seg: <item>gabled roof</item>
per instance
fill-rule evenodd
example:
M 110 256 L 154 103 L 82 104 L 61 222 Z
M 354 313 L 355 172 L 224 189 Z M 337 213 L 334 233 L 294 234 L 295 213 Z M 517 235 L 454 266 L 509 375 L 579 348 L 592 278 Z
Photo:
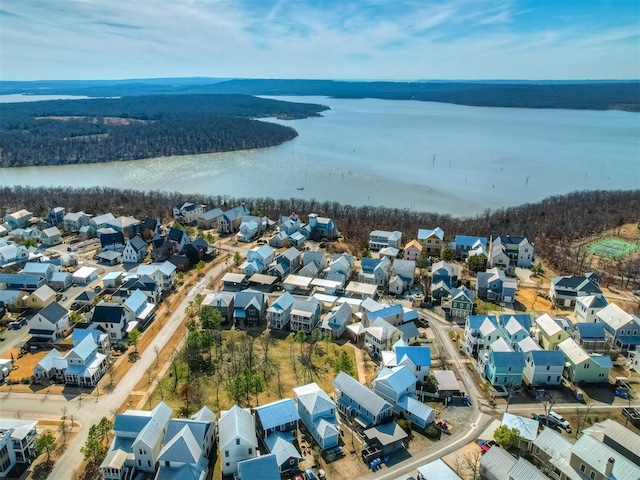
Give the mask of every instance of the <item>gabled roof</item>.
M 344 395 L 350 398 L 374 415 L 376 415 L 390 408 L 390 404 L 350 376 L 343 372 L 339 372 L 333 382 L 334 386 Z
M 339 326 L 343 326 L 346 324 L 350 323 L 351 318 L 352 314 L 352 310 L 349 304 L 345 302 L 331 311 L 324 320 L 328 326 L 334 325 Z
M 161 462 L 167 461 L 172 462 L 197 463 L 202 455 L 202 450 L 189 427 L 185 425 L 182 429 L 165 444 L 160 453 L 158 460 Z
M 576 324 L 576 328 L 578 332 L 581 339 L 586 341 L 590 341 L 605 340 L 605 333 L 604 324 L 601 322 L 587 323 L 581 322 Z
M 278 462 L 276 456 L 272 454 L 269 454 L 247 460 L 241 461 L 237 463 L 238 473 L 238 480 L 281 480 Z
M 436 237 L 440 240 L 443 240 L 444 236 L 444 231 L 440 227 L 436 227 L 434 230 L 428 229 L 419 229 L 417 236 L 418 240 L 423 240 L 432 237 Z
M 293 261 L 301 256 L 302 254 L 299 250 L 294 247 L 290 247 L 279 255 L 280 257 L 287 258 L 289 261 Z
M 588 360 L 590 357 L 588 353 L 577 343 L 571 338 L 568 338 L 557 345 L 558 349 L 562 351 L 566 359 L 575 365 L 577 365 L 583 362 Z
M 220 217 L 223 215 L 223 211 L 219 208 L 213 208 L 203 213 L 200 217 L 202 219 L 206 221 L 208 220 L 212 220 L 216 218 Z
M 565 366 L 565 361 L 563 353 L 559 350 L 534 350 L 529 353 L 535 365 L 552 366 Z
M 191 420 L 198 422 L 203 422 L 210 423 L 215 422 L 216 418 L 215 412 L 211 411 L 206 405 L 197 412 L 191 416 Z
M 146 247 L 146 242 L 139 236 L 134 236 L 134 237 L 130 239 L 128 243 L 137 253 Z
M 46 319 L 53 324 L 57 324 L 61 320 L 67 316 L 69 312 L 57 302 L 52 302 L 44 308 L 39 311 L 39 315 Z
M 505 450 L 497 446 L 493 446 L 481 457 L 480 462 L 481 467 L 482 467 L 492 475 L 492 478 L 501 479 L 509 479 L 509 472 L 516 463 L 516 459 Z
M 152 446 L 156 445 L 161 438 L 164 432 L 164 430 L 170 419 L 172 414 L 171 408 L 163 402 L 160 402 L 151 412 L 151 416 L 150 420 L 142 429 L 136 438 L 136 442 L 142 442 L 147 445 Z
M 588 434 L 600 441 L 609 444 L 609 439 L 640 459 L 640 435 L 639 435 L 612 419 L 607 419 L 597 423 L 589 428 L 584 430 L 583 433 Z M 631 460 L 626 454 L 625 456 Z
M 240 292 L 235 292 L 234 303 L 234 309 L 244 309 L 252 303 L 256 308 L 260 309 L 265 302 L 265 297 L 263 293 L 251 289 L 247 289 Z
M 277 427 L 281 425 L 300 420 L 300 418 L 292 399 L 282 399 L 268 404 L 257 407 L 253 410 L 259 419 L 262 426 L 265 430 Z
M 422 478 L 437 480 L 458 480 L 461 478 L 440 458 L 422 466 L 417 469 Z
M 471 330 L 476 330 L 480 328 L 483 323 L 485 319 L 489 319 L 493 323 L 497 325 L 498 321 L 496 316 L 490 315 L 487 316 L 483 315 L 471 315 L 467 317 L 467 324 Z
M 468 236 L 460 235 L 455 235 L 455 242 L 456 246 L 460 246 L 469 248 L 473 247 L 478 241 L 485 249 L 487 245 L 487 238 L 485 237 Z
M 294 388 L 294 394 L 298 402 L 303 404 L 305 409 L 313 416 L 319 413 L 330 411 L 331 409 L 335 409 L 335 404 L 331 398 L 316 383 L 312 383 L 303 386 Z
M 407 366 L 400 366 L 398 367 L 389 368 L 385 367 L 379 372 L 374 381 L 374 385 L 381 383 L 387 384 L 397 395 L 405 391 L 409 388 L 414 387 L 417 381 L 415 376 Z
M 546 313 L 539 317 L 534 320 L 540 329 L 549 337 L 562 331 L 562 329 L 555 320 L 548 314 Z
M 475 296 L 475 292 L 466 288 L 465 286 L 462 286 L 458 288 L 452 288 L 450 293 L 452 301 L 455 300 L 455 301 L 466 300 L 471 303 L 473 303 Z
M 73 352 L 74 356 L 79 357 L 84 363 L 97 349 L 97 345 L 92 336 L 86 336 L 69 352 L 68 356 Z
M 125 300 L 124 305 L 134 312 L 137 312 L 142 306 L 146 305 L 148 298 L 141 290 L 137 289 Z
M 32 295 L 42 301 L 45 301 L 52 297 L 55 297 L 56 294 L 55 291 L 45 284 L 40 287 L 33 292 Z
M 113 303 L 102 302 L 95 307 L 93 311 L 92 323 L 98 322 L 103 323 L 120 323 L 124 311 L 124 307 L 122 305 Z
M 302 458 L 290 440 L 291 436 L 278 432 L 274 432 L 265 439 L 265 443 L 270 453 L 275 454 L 278 465 L 283 465 L 288 464 L 288 461 L 293 458 L 300 460 Z
M 548 480 L 549 477 L 545 475 L 525 458 L 521 457 L 517 461 L 514 465 L 509 472 L 509 480 Z
M 294 298 L 289 292 L 285 292 L 276 299 L 271 306 L 271 308 L 280 311 L 285 311 L 291 308 L 294 302 Z
M 590 435 L 582 435 L 573 446 L 572 453 L 582 460 L 601 475 L 604 475 L 609 458 L 613 458 L 615 460 L 612 473 L 616 480 L 637 480 L 640 476 L 640 466 L 636 465 L 607 445 L 603 444 Z
M 254 417 L 249 413 L 236 405 L 234 405 L 231 409 L 223 414 L 219 420 L 219 444 L 221 449 L 233 442 L 234 444 L 236 438 L 241 438 L 250 445 L 257 445 Z
M 371 439 L 375 439 L 383 446 L 389 445 L 398 441 L 404 440 L 409 435 L 394 421 L 392 421 L 387 423 L 375 426 L 368 429 L 363 432 L 366 438 Z
M 421 252 L 423 248 L 421 244 L 415 239 L 414 239 L 405 245 L 404 250 L 406 250 L 410 248 L 414 248 Z
M 410 360 L 416 366 L 431 366 L 430 347 L 428 346 L 394 346 L 394 349 L 397 363 L 399 364 L 406 358 Z
M 75 298 L 76 303 L 77 302 L 92 302 L 93 300 L 97 295 L 94 291 L 89 290 L 85 290 Z
M 38 362 L 37 366 L 41 368 L 46 371 L 50 371 L 53 367 L 54 368 L 56 363 L 61 361 L 66 365 L 66 360 L 64 360 L 64 356 L 55 348 L 50 351 Z M 64 368 L 65 365 L 61 365 Z
M 499 325 L 505 326 L 508 322 L 512 320 L 512 319 L 516 321 L 528 332 L 532 329 L 532 322 L 530 314 L 502 314 L 499 318 Z
M 580 304 L 587 308 L 603 308 L 607 306 L 608 302 L 605 297 L 601 294 L 590 295 L 578 296 L 576 299 L 576 304 Z
M 516 428 L 519 432 L 520 437 L 526 440 L 532 441 L 536 439 L 539 424 L 537 420 L 516 415 L 509 413 L 504 413 L 503 415 L 502 424 L 510 428 Z
M 507 367 L 524 368 L 525 364 L 524 355 L 522 352 L 499 352 L 491 351 L 489 355 L 489 362 L 493 364 L 498 367 Z
M 30 274 L 34 274 L 43 276 L 47 277 L 56 269 L 51 263 L 33 262 L 27 262 L 24 266 L 20 273 L 25 275 Z
M 507 320 L 507 322 L 504 326 L 504 330 L 511 336 L 512 336 L 522 331 L 526 332 L 527 334 L 527 331 L 515 318 L 511 317 Z
M 399 333 L 399 330 L 394 326 L 385 320 L 381 318 L 375 318 L 375 320 L 369 327 L 365 328 L 365 332 L 371 335 L 378 340 L 383 340 L 392 337 L 396 332 Z
M 606 368 L 612 368 L 613 364 L 610 356 L 606 355 L 592 354 L 591 357 L 596 364 L 601 367 Z
M 88 336 L 92 338 L 95 343 L 98 344 L 101 336 L 105 334 L 98 330 L 94 329 L 79 328 L 76 326 L 72 333 L 72 341 L 74 345 L 78 345 L 84 338 Z
M 613 303 L 608 305 L 595 314 L 605 325 L 609 326 L 612 330 L 616 331 L 622 328 L 626 328 L 630 323 L 635 325 L 634 329 L 640 327 L 640 319 L 634 315 L 629 314 Z
M 184 230 L 173 227 L 172 226 L 167 237 L 168 239 L 169 240 L 180 243 L 187 235 L 185 231 Z

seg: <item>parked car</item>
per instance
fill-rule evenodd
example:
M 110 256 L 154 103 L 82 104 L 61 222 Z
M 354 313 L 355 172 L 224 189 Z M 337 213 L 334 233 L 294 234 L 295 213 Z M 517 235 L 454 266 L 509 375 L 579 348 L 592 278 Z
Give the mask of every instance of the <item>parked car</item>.
M 314 473 L 312 469 L 308 469 L 305 471 L 306 479 L 307 480 L 318 480 Z
M 546 426 L 555 430 L 559 431 L 560 427 L 559 423 L 552 417 L 548 417 L 545 415 L 540 415 L 533 413 L 531 418 L 538 420 L 540 426 Z
M 549 417 L 555 419 L 559 426 L 560 426 L 565 429 L 569 429 L 570 425 L 568 421 L 563 417 L 559 414 L 553 411 L 549 411 Z
M 292 477 L 292 480 L 304 480 L 303 476 L 301 475 L 294 475 L 296 476 Z

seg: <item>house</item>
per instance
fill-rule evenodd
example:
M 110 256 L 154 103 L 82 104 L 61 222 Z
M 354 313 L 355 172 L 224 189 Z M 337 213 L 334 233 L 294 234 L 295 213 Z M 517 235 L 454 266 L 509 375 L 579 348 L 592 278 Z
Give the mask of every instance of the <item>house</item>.
M 333 308 L 325 317 L 322 322 L 322 331 L 331 333 L 332 339 L 337 340 L 343 335 L 347 327 L 351 322 L 353 312 L 351 306 L 346 302 Z
M 195 204 L 190 202 L 183 202 L 176 205 L 173 209 L 173 216 L 175 220 L 183 224 L 193 224 L 203 215 L 204 211 L 204 205 Z
M 98 272 L 97 268 L 83 266 L 74 272 L 72 276 L 73 283 L 77 285 L 87 285 L 94 281 L 98 279 Z
M 331 218 L 321 217 L 314 213 L 308 214 L 308 222 L 309 234 L 311 239 L 321 241 L 325 239 L 330 241 L 335 240 L 339 237 L 340 233 L 337 229 L 334 222 Z
M 582 435 L 571 448 L 571 453 L 568 460 L 569 464 L 575 473 L 581 476 L 579 478 L 593 478 L 597 480 L 608 480 L 613 478 L 617 480 L 637 480 L 640 476 L 640 466 L 619 453 L 608 445 L 599 441 L 594 437 L 590 435 Z
M 640 344 L 640 317 L 627 313 L 614 303 L 608 305 L 595 314 L 597 319 L 603 323 L 605 332 L 605 338 L 608 346 L 613 349 L 622 353 L 637 349 Z
M 295 438 L 300 418 L 293 399 L 282 399 L 271 403 L 259 406 L 253 409 L 256 419 L 256 431 L 257 435 L 261 440 L 265 440 L 271 435 L 277 432 L 282 432 L 290 434 Z
M 135 326 L 140 325 L 145 328 L 151 321 L 154 315 L 155 305 L 148 302 L 148 297 L 140 290 L 136 289 L 123 303 L 127 317 L 128 324 L 134 323 Z
M 531 321 L 530 316 L 525 314 L 519 315 L 506 314 L 499 317 L 499 325 L 502 331 L 502 336 L 513 349 L 517 349 L 516 346 L 523 340 L 529 337 L 529 333 L 531 326 Z
M 172 290 L 175 276 L 176 268 L 171 262 L 166 261 L 162 263 L 153 263 L 139 266 L 136 270 L 136 276 L 141 277 L 146 276 L 151 278 L 160 288 L 162 292 L 166 292 Z
M 122 263 L 123 257 L 122 259 L 122 254 L 118 251 L 111 250 L 107 250 L 102 252 L 98 253 L 94 256 L 94 260 L 98 261 L 99 263 L 104 265 L 113 266 L 119 263 Z
M 498 446 L 492 446 L 480 459 L 480 477 L 487 480 L 511 480 L 510 472 L 514 467 L 517 461 L 512 455 L 502 448 Z
M 61 234 L 60 230 L 55 226 L 45 229 L 40 232 L 40 240 L 43 246 L 48 247 L 58 245 L 62 243 Z
M 4 444 L 7 453 L 3 452 L 4 448 L 0 447 L 0 459 L 2 459 L 0 466 L 0 472 L 5 472 L 7 477 L 15 463 L 30 463 L 37 457 L 35 448 L 37 433 L 37 421 L 35 420 L 8 418 L 0 418 L 0 445 Z
M 219 218 L 218 225 L 219 223 L 218 230 L 221 233 L 231 233 L 237 231 L 240 226 L 242 222 L 243 216 L 250 215 L 250 212 L 244 203 L 238 206 L 223 212 L 223 216 Z
M 207 230 L 210 229 L 218 230 L 219 226 L 219 222 L 223 215 L 223 211 L 219 208 L 214 208 L 202 213 L 197 219 L 197 225 L 199 229 Z
M 491 268 L 495 267 L 510 268 L 514 267 L 529 268 L 532 266 L 534 259 L 534 246 L 526 237 L 522 236 L 498 235 L 492 235 L 490 241 L 487 266 Z
M 402 304 L 389 305 L 379 304 L 376 302 L 371 304 L 371 310 L 366 309 L 362 318 L 364 326 L 369 326 L 378 318 L 382 318 L 392 325 L 398 327 L 404 322 L 404 317 L 405 313 Z
M 99 348 L 92 336 L 86 336 L 75 343 L 73 348 L 69 351 L 65 357 L 67 365 L 64 371 L 64 383 L 68 385 L 77 385 L 81 387 L 85 386 L 92 387 L 96 385 L 105 372 L 107 360 L 107 356 L 99 351 Z
M 57 302 L 53 302 L 35 314 L 29 321 L 29 333 L 33 336 L 48 341 L 56 342 L 64 337 L 64 333 L 70 328 L 69 316 L 69 312 Z
M 409 346 L 403 341 L 398 341 L 393 346 L 391 351 L 382 351 L 382 364 L 384 367 L 391 368 L 403 366 L 409 369 L 419 383 L 426 383 L 428 379 L 431 365 L 430 347 L 426 346 Z
M 26 307 L 34 309 L 42 309 L 56 300 L 56 292 L 51 288 L 47 285 L 44 285 L 39 288 L 30 294 L 26 301 Z
M 582 432 L 591 436 L 608 446 L 624 457 L 637 465 L 640 465 L 640 435 L 639 435 L 612 419 L 607 419 L 596 423 Z
M 533 350 L 528 352 L 524 353 L 525 361 L 525 366 L 523 372 L 523 378 L 526 383 L 530 385 L 537 386 L 562 385 L 563 373 L 565 365 L 564 355 L 559 350 Z
M 422 466 L 417 469 L 418 473 L 417 480 L 462 480 L 443 460 L 439 458 Z
M 517 288 L 517 284 L 515 280 L 506 277 L 504 270 L 495 267 L 483 272 L 477 272 L 476 292 L 480 298 L 495 302 L 500 302 L 511 303 L 514 301 Z
M 122 252 L 123 258 L 124 263 L 140 263 L 144 259 L 147 254 L 147 245 L 145 241 L 139 236 L 134 236 L 128 240 Z
M 369 284 L 358 282 L 351 281 L 346 287 L 345 290 L 346 295 L 353 298 L 365 299 L 368 298 L 375 298 L 377 295 L 377 286 L 373 284 Z
M 107 227 L 112 229 L 123 234 L 127 238 L 131 238 L 141 233 L 141 222 L 133 217 L 131 216 L 120 216 L 106 222 Z
M 72 332 L 72 342 L 74 345 L 78 344 L 87 336 L 91 337 L 98 348 L 98 352 L 102 353 L 108 356 L 110 353 L 110 345 L 109 336 L 101 331 L 100 329 L 80 328 L 77 325 Z
M 269 265 L 269 274 L 277 277 L 282 280 L 289 274 L 297 272 L 301 265 L 302 261 L 302 253 L 294 247 L 290 247 L 275 258 L 275 265 Z M 281 268 L 273 269 L 277 266 Z
M 13 243 L 9 243 L 5 245 L 0 245 L 0 267 L 4 266 L 9 264 L 16 263 L 26 262 L 29 258 L 29 253 L 26 247 Z
M 215 250 L 210 247 L 209 243 L 205 239 L 201 237 L 197 237 L 196 239 L 186 245 L 184 251 L 184 255 L 188 258 L 191 265 L 197 265 L 199 261 L 207 260 L 216 254 Z
M 21 209 L 21 210 L 11 213 L 5 215 L 5 221 L 8 225 L 13 230 L 20 228 L 24 228 L 28 227 L 30 221 L 33 215 L 33 213 L 25 209 Z
M 599 279 L 597 275 L 593 273 L 588 273 L 584 276 L 564 276 L 552 278 L 549 293 L 549 297 L 553 305 L 564 307 L 574 307 L 577 297 L 602 294 L 599 284 Z
M 517 415 L 512 414 L 507 412 L 503 414 L 501 426 L 505 426 L 510 429 L 517 429 L 519 433 L 519 439 L 518 448 L 522 453 L 531 452 L 533 445 L 538 433 L 539 421 L 532 418 L 527 418 Z
M 570 337 L 570 334 L 561 327 L 557 321 L 547 314 L 546 313 L 534 320 L 534 321 L 538 331 L 538 339 L 543 348 L 547 350 L 554 350 L 559 343 Z
M 602 294 L 593 294 L 595 295 L 580 296 L 576 297 L 576 301 L 574 310 L 574 314 L 578 323 L 593 323 L 598 322 L 597 313 L 609 304 L 608 302 Z
M 88 227 L 89 225 L 88 233 L 95 236 L 99 229 L 107 228 L 109 223 L 116 218 L 110 213 L 103 214 L 94 217 L 90 217 Z
M 127 325 L 127 314 L 123 305 L 112 303 L 108 303 L 103 301 L 95 306 L 92 313 L 91 324 L 101 327 L 103 331 L 109 334 L 110 342 L 115 343 L 121 341 L 127 336 L 125 332 Z
M 390 232 L 390 231 L 375 230 L 370 233 L 369 244 L 369 249 L 372 251 L 377 251 L 389 247 L 397 249 L 401 249 L 402 232 L 396 231 Z
M 293 443 L 293 439 L 290 434 L 279 432 L 275 432 L 267 437 L 264 442 L 269 452 L 275 456 L 280 476 L 290 471 L 297 471 L 299 462 L 303 459 Z M 246 477 L 249 478 L 263 478 L 262 473 L 259 477 Z
M 239 461 L 237 465 L 237 473 L 234 478 L 237 480 L 252 480 L 256 479 L 265 480 L 280 480 L 281 478 L 276 455 L 272 454 L 269 454 L 247 460 Z
M 162 224 L 160 220 L 152 217 L 146 216 L 141 223 L 141 236 L 145 239 L 152 240 L 155 236 L 159 236 L 162 234 L 163 230 Z
M 63 223 L 63 229 L 67 232 L 77 232 L 83 227 L 88 226 L 91 215 L 87 214 L 82 211 L 78 212 L 70 212 L 65 214 L 62 221 Z
M 264 316 L 266 308 L 266 298 L 264 293 L 249 289 L 235 293 L 234 300 L 234 320 L 237 326 L 244 325 L 258 325 Z
M 488 355 L 488 359 L 484 373 L 487 379 L 494 387 L 498 386 L 508 388 L 521 385 L 525 363 L 524 354 L 521 352 L 504 352 L 490 351 Z
M 315 383 L 311 383 L 306 385 L 294 388 L 294 399 L 296 403 L 300 419 L 322 450 L 328 450 L 338 446 L 340 435 L 340 423 L 336 416 L 336 405 L 326 393 Z
M 364 283 L 372 284 L 380 286 L 385 286 L 389 279 L 389 274 L 391 262 L 386 256 L 381 259 L 365 258 L 361 259 L 361 271 L 358 277 L 358 281 Z
M 230 475 L 238 471 L 238 462 L 256 457 L 258 453 L 258 443 L 256 435 L 255 422 L 253 415 L 246 410 L 235 405 L 229 410 L 222 413 L 219 422 L 219 449 L 223 475 Z
M 431 267 L 432 279 L 432 283 L 438 284 L 436 283 L 444 282 L 448 287 L 453 288 L 457 286 L 457 282 L 459 274 L 459 267 L 456 266 L 444 261 L 435 262 Z
M 402 332 L 397 328 L 382 318 L 377 318 L 370 326 L 365 328 L 365 344 L 370 351 L 372 355 L 381 355 L 381 352 L 387 350 L 391 350 L 393 344 L 402 338 Z
M 403 291 L 410 290 L 413 286 L 415 278 L 415 268 L 416 264 L 415 261 L 409 260 L 396 259 L 393 263 L 391 270 L 391 279 L 397 275 L 403 283 Z
M 420 260 L 422 253 L 423 249 L 422 245 L 418 241 L 414 239 L 405 246 L 403 253 L 403 259 L 416 262 L 416 261 Z
M 282 248 L 286 246 L 290 246 L 290 241 L 289 236 L 286 232 L 281 230 L 281 231 L 277 232 L 269 238 L 268 244 L 275 248 Z
M 344 372 L 339 372 L 333 382 L 335 389 L 334 397 L 339 410 L 347 418 L 355 422 L 359 428 L 367 428 L 384 423 L 392 419 L 393 413 L 393 408 L 389 403 Z
M 39 361 L 33 369 L 34 378 L 36 382 L 43 384 L 49 381 L 62 381 L 64 378 L 64 372 L 67 367 L 67 362 L 62 354 L 57 349 L 53 348 Z
M 608 350 L 604 324 L 605 323 L 599 321 L 594 323 L 577 323 L 573 335 L 574 340 L 586 351 L 589 353 L 603 353 Z
M 222 278 L 223 290 L 233 292 L 241 290 L 244 286 L 246 279 L 246 275 L 242 274 L 227 272 Z
M 156 304 L 160 301 L 161 295 L 161 287 L 155 280 L 148 276 L 144 275 L 139 277 L 131 277 L 121 285 L 117 291 L 113 293 L 112 298 L 113 301 L 122 303 L 133 294 L 136 290 L 142 291 L 148 298 L 151 303 Z
M 310 334 L 320 320 L 321 307 L 319 302 L 316 299 L 310 298 L 306 300 L 294 299 L 290 319 L 290 327 L 292 331 L 296 332 L 300 330 L 308 334 Z
M 102 251 L 109 251 L 122 252 L 125 246 L 125 239 L 123 233 L 114 231 L 111 229 L 101 229 L 97 232 L 99 237 Z
M 290 321 L 291 310 L 293 306 L 294 298 L 289 292 L 285 292 L 276 299 L 273 303 L 266 311 L 268 327 L 272 329 L 281 330 L 287 329 Z
M 422 245 L 424 253 L 429 256 L 440 256 L 441 249 L 445 246 L 444 237 L 444 232 L 439 226 L 434 229 L 418 229 L 417 241 Z
M 240 225 L 238 232 L 236 236 L 237 241 L 242 242 L 249 243 L 258 235 L 259 231 L 259 225 L 256 221 L 250 220 L 243 220 Z
M 442 306 L 449 309 L 449 316 L 453 318 L 466 318 L 472 313 L 474 304 L 475 294 L 472 290 L 467 289 L 464 285 L 459 288 L 452 288 L 449 296 L 446 302 L 442 301 Z
M 577 479 L 581 478 L 571 467 L 568 460 L 571 455 L 571 451 L 573 444 L 560 433 L 552 428 L 547 427 L 543 427 L 542 431 L 537 436 L 533 442 L 533 447 L 532 451 L 534 463 L 538 466 L 543 473 L 556 480 Z
M 330 260 L 327 254 L 322 252 L 317 252 L 308 250 L 304 252 L 303 257 L 302 265 L 305 267 L 312 263 L 316 268 L 318 272 L 322 272 L 329 266 Z
M 498 322 L 497 317 L 493 316 L 471 315 L 466 318 L 464 336 L 464 350 L 470 355 L 477 355 L 480 351 L 488 349 L 491 342 L 501 337 L 501 333 L 498 328 Z M 491 335 L 495 333 L 495 337 Z
M 328 277 L 332 275 L 341 275 L 344 283 L 351 277 L 355 263 L 355 258 L 349 254 L 344 253 L 342 254 L 335 254 L 327 269 L 325 269 L 325 273 Z
M 270 264 L 274 261 L 275 255 L 275 251 L 267 245 L 263 245 L 261 246 L 252 248 L 247 253 L 247 259 L 240 267 L 243 273 L 250 276 L 256 273 L 261 273 L 265 272 Z
M 320 271 L 314 262 L 310 262 L 302 267 L 297 273 L 297 275 L 302 277 L 317 278 L 319 275 Z M 305 252 L 305 256 L 308 252 Z
M 234 303 L 235 297 L 234 293 L 222 291 L 223 292 L 211 293 L 206 295 L 201 304 L 201 308 L 214 308 L 218 310 L 225 322 L 229 322 L 232 320 L 234 311 Z
M 441 302 L 443 298 L 450 297 L 451 289 L 448 284 L 444 281 L 440 281 L 436 283 L 432 282 L 430 286 L 430 295 L 433 302 Z
M 170 249 L 170 255 L 174 254 L 178 254 L 182 253 L 184 249 L 189 242 L 189 238 L 187 234 L 184 230 L 177 228 L 171 227 L 165 241 L 165 245 Z
M 487 238 L 483 237 L 456 235 L 453 243 L 452 248 L 456 253 L 457 258 L 467 258 L 470 256 L 470 252 L 477 249 L 481 247 L 486 251 L 487 245 Z
M 369 447 L 362 452 L 363 459 L 366 461 L 376 457 L 368 457 L 367 454 L 370 450 L 376 456 L 382 455 L 386 456 L 404 447 L 404 441 L 409 435 L 394 421 L 382 424 L 378 424 L 364 430 L 363 434 L 365 441 Z
M 390 403 L 397 414 L 402 415 L 420 428 L 425 428 L 434 421 L 435 415 L 435 410 L 424 404 L 417 399 L 416 390 L 416 378 L 408 367 L 404 366 L 399 366 L 391 368 L 386 367 L 381 370 L 373 381 L 373 389 L 375 393 Z
M 607 383 L 610 371 L 613 366 L 610 356 L 589 354 L 571 338 L 569 338 L 557 344 L 557 348 L 564 354 L 566 365 L 564 375 L 568 380 L 574 383 Z

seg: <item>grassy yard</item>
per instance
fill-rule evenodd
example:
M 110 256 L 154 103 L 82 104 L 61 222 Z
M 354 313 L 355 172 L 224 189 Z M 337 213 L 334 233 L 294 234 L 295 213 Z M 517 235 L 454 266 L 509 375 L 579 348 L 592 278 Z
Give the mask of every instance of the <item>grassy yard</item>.
M 501 307 L 491 302 L 485 301 L 477 297 L 474 302 L 474 313 L 477 315 L 487 315 L 497 311 L 502 311 Z
M 183 354 L 178 355 L 152 395 L 150 403 L 154 406 L 163 401 L 179 412 L 186 405 L 179 393 L 186 383 L 199 386 L 204 403 L 216 413 L 229 408 L 234 404 L 227 393 L 226 384 L 228 379 L 225 375 L 225 365 L 231 361 L 229 351 L 230 345 L 236 345 L 253 337 L 253 352 L 256 369 L 266 380 L 266 389 L 256 397 L 252 395 L 240 402 L 243 407 L 264 404 L 283 398 L 293 398 L 292 388 L 311 382 L 315 382 L 330 394 L 333 390 L 332 382 L 335 375 L 331 363 L 343 351 L 347 352 L 355 367 L 355 357 L 353 348 L 323 341 L 315 343 L 309 367 L 303 367 L 301 360 L 301 349 L 306 354 L 310 348 L 310 343 L 301 344 L 294 342 L 292 333 L 283 338 L 271 337 L 273 343 L 268 346 L 265 360 L 264 333 L 253 332 L 248 335 L 244 332 L 225 330 L 223 334 L 223 351 L 221 365 L 211 369 L 189 374 L 188 367 Z

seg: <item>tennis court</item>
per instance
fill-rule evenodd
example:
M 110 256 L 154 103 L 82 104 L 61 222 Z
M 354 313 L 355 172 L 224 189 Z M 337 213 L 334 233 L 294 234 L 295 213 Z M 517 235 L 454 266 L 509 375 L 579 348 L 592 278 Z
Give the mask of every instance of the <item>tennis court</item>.
M 593 243 L 587 249 L 589 253 L 598 256 L 616 260 L 624 257 L 630 254 L 638 248 L 636 244 L 613 238 L 606 238 Z

